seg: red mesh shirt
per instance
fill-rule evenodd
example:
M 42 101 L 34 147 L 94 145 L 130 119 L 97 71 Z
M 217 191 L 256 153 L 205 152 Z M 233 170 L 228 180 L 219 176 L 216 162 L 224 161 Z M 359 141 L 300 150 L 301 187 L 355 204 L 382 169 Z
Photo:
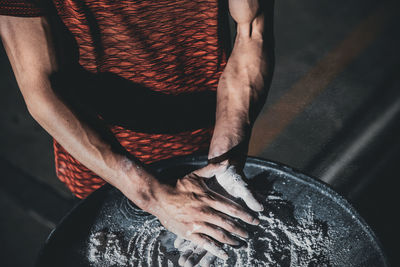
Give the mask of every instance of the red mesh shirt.
M 125 79 L 145 86 L 155 91 L 176 95 L 196 91 L 215 91 L 222 71 L 226 63 L 226 56 L 218 38 L 219 9 L 218 0 L 159 0 L 155 1 L 129 0 L 110 1 L 106 0 L 53 0 L 56 13 L 73 37 L 78 47 L 79 63 L 84 69 L 92 73 L 103 72 L 111 72 Z M 110 130 L 125 149 L 144 163 L 148 163 L 176 156 L 186 155 L 199 151 L 207 151 L 213 128 L 203 128 L 172 134 L 156 134 L 136 132 L 117 125 L 109 125 Z M 84 166 L 70 155 L 55 139 L 54 147 L 57 175 L 77 197 L 84 198 L 106 182 Z M 23 16 L 40 16 L 49 11 L 41 8 L 32 0 L 0 0 L 0 14 Z

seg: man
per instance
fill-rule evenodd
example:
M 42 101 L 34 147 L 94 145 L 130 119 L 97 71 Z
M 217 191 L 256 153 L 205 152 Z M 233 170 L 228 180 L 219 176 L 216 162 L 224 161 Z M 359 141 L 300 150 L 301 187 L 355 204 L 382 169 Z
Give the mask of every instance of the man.
M 167 229 L 218 257 L 227 258 L 220 244 L 237 245 L 237 241 L 231 234 L 246 238 L 248 234 L 242 225 L 232 218 L 238 218 L 247 223 L 257 224 L 257 218 L 246 209 L 208 188 L 203 180 L 214 176 L 229 194 L 243 199 L 250 210 L 259 211 L 263 209 L 247 188 L 241 176 L 252 126 L 266 98 L 273 71 L 272 0 L 229 0 L 229 11 L 237 26 L 237 36 L 229 59 L 220 38 L 221 20 L 228 11 L 223 9 L 223 1 L 212 0 L 184 1 L 135 1 L 54 0 L 51 4 L 44 6 L 28 0 L 0 0 L 0 34 L 19 86 L 30 114 L 54 139 L 57 175 L 77 197 L 84 198 L 106 182 L 112 184 L 140 208 L 155 215 Z M 175 156 L 207 151 L 210 164 L 179 179 L 175 186 L 161 183 L 146 167 L 147 163 Z M 51 18 L 55 17 L 69 36 L 77 51 L 68 50 L 70 46 L 60 40 Z M 202 116 L 214 108 L 205 104 L 216 90 L 215 122 Z M 116 83 L 115 90 L 127 84 L 127 95 L 120 95 L 102 87 L 103 81 L 110 86 Z M 97 121 L 112 134 L 118 145 L 114 145 L 98 129 L 92 121 Z M 64 56 L 77 54 L 76 61 Z M 110 106 L 107 101 L 122 101 L 123 105 L 113 102 Z M 137 106 L 147 111 L 140 115 Z M 86 109 L 90 111 L 88 116 L 82 116 Z M 214 122 L 211 126 L 199 121 Z M 165 113 L 174 115 L 169 120 Z M 132 89 L 129 84 L 140 85 Z M 191 114 L 200 120 L 191 119 Z M 194 121 L 194 125 L 184 128 Z M 175 105 L 168 105 L 171 100 Z

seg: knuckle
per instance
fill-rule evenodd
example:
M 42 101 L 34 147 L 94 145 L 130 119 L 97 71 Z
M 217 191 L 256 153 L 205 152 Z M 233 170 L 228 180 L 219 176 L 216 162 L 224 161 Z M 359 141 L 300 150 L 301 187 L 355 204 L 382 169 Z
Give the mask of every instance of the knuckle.
M 182 229 L 189 229 L 191 228 L 193 224 L 192 222 L 184 221 L 182 223 L 181 221 L 182 227 Z M 184 239 L 188 239 L 186 238 L 188 231 L 184 230 L 186 231 L 184 237 L 183 235 Z
M 215 201 L 215 197 L 212 194 L 210 190 L 207 190 L 203 196 L 202 194 L 202 201 L 208 203 L 214 201 Z
M 217 231 L 217 236 L 224 242 L 230 241 L 230 238 L 228 236 L 223 230 L 219 229 Z
M 190 181 L 186 176 L 177 180 L 176 187 L 184 189 L 185 188 L 186 188 L 190 185 Z
M 199 207 L 198 213 L 200 217 L 204 217 L 210 215 L 211 211 L 211 210 L 206 207 L 201 207 L 200 209 Z
M 189 195 L 190 201 L 192 201 L 193 205 L 199 207 L 203 207 L 205 202 L 204 199 L 204 195 L 200 193 L 196 192 L 190 192 Z
M 197 200 L 203 203 L 207 201 L 207 195 L 205 194 L 201 194 L 200 196 L 199 194 Z
M 202 230 L 208 227 L 208 225 L 204 222 L 202 221 L 198 221 L 193 224 L 193 228 L 196 228 L 197 231 L 204 231 Z
M 215 221 L 220 225 L 225 225 L 227 220 L 229 220 L 229 216 L 222 213 L 218 213 L 216 214 L 215 215 Z
M 190 231 L 187 231 L 183 234 L 185 238 L 186 239 L 190 241 L 194 242 L 193 237 L 194 233 L 193 235 Z
M 179 188 L 183 187 L 184 181 L 183 183 L 183 179 L 178 179 L 176 183 L 176 187 Z
M 232 204 L 227 204 L 227 208 L 230 213 L 236 216 L 239 215 L 240 215 L 240 211 L 239 211 L 238 207 Z
M 198 201 L 201 197 L 201 196 L 194 192 L 190 192 L 189 195 L 191 201 Z

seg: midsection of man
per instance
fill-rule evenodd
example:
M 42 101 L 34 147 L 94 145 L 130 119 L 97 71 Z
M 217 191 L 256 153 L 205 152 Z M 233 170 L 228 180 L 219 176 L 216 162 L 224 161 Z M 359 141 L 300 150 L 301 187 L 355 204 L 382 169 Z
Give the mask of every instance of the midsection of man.
M 96 115 L 104 120 L 104 127 L 108 128 L 125 149 L 144 163 L 150 163 L 155 161 L 202 151 L 206 153 L 211 139 L 215 110 L 215 94 L 210 93 L 216 91 L 219 77 L 226 63 L 226 54 L 223 46 L 225 41 L 218 38 L 218 32 L 223 22 L 219 18 L 221 11 L 217 0 L 197 1 L 95 1 L 91 0 L 77 1 L 68 1 L 54 0 L 53 3 L 34 5 L 21 1 L 13 6 L 9 4 L 9 11 L 4 5 L 1 9 L 18 16 L 47 16 L 50 20 L 54 38 L 59 41 L 56 50 L 59 60 L 58 76 L 53 74 L 53 88 L 58 94 L 72 100 L 70 105 L 84 108 L 91 107 L 90 120 Z M 94 190 L 104 184 L 103 180 L 73 157 L 54 139 L 57 175 L 77 197 L 84 198 Z M 203 104 L 197 97 L 173 101 L 167 96 L 188 95 L 206 91 Z M 63 60 L 63 54 L 67 52 L 74 57 Z M 198 105 L 190 109 L 190 103 Z M 80 109 L 79 114 L 87 111 Z M 178 117 L 186 114 L 185 118 Z M 194 114 L 190 117 L 190 111 Z
M 54 6 L 44 10 L 29 4 L 25 6 L 24 0 L 12 1 L 0 1 L 0 14 L 36 17 L 53 10 L 48 16 L 36 18 L 20 18 L 0 16 L 0 34 L 20 88 L 30 113 L 54 139 L 58 175 L 78 197 L 84 198 L 106 181 L 117 188 L 140 208 L 155 215 L 166 228 L 181 237 L 191 241 L 218 257 L 227 258 L 220 244 L 236 245 L 238 241 L 229 233 L 246 238 L 249 234 L 234 218 L 250 224 L 256 224 L 260 221 L 246 208 L 208 188 L 204 181 L 213 176 L 230 195 L 243 199 L 248 208 L 256 212 L 264 209 L 248 189 L 241 173 L 253 124 L 266 98 L 273 70 L 272 17 L 273 1 L 243 0 L 229 0 L 229 8 L 239 30 L 228 61 L 222 47 L 220 25 L 222 12 L 218 0 L 193 1 L 120 1 L 116 3 L 93 1 L 56 1 Z M 203 168 L 178 179 L 176 185 L 162 184 L 145 164 L 160 159 L 208 150 L 209 164 Z M 202 114 L 191 125 L 186 114 Z M 157 32 L 146 31 L 145 24 L 160 26 Z M 59 29 L 64 29 L 70 39 L 56 33 Z M 165 8 L 172 9 L 161 18 L 157 16 Z M 196 104 L 198 99 L 208 104 Z M 188 14 L 176 17 L 187 10 Z M 176 28 L 169 28 L 171 22 Z M 212 98 L 215 104 L 209 104 Z M 141 19 L 132 18 L 136 15 Z

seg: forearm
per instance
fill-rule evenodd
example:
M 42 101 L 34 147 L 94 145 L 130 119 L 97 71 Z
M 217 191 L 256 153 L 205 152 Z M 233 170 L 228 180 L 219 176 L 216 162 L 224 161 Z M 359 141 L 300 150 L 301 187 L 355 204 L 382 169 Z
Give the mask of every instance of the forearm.
M 81 119 L 54 93 L 49 79 L 50 75 L 58 70 L 54 49 L 47 21 L 43 18 L 26 18 L 4 17 L 0 16 L 0 35 L 20 89 L 30 113 L 37 122 L 52 136 L 75 158 L 106 181 L 115 186 L 136 203 L 139 207 L 144 208 L 154 199 L 153 190 L 158 184 L 154 177 L 136 162 L 113 150 L 110 145 L 97 132 Z
M 82 120 L 52 92 L 50 86 L 44 95 L 39 94 L 26 101 L 28 109 L 33 118 L 53 137 L 76 159 L 103 179 L 117 188 L 137 205 L 141 208 L 147 210 L 149 204 L 157 198 L 153 194 L 155 187 L 160 186 L 157 181 L 146 169 L 140 162 L 127 157 L 118 151 L 114 150 L 110 144 L 89 125 Z M 46 80 L 40 85 L 45 87 L 49 86 Z
M 238 10 L 244 10 L 242 0 L 230 0 L 230 8 L 232 16 L 237 21 L 237 33 L 233 49 L 228 61 L 219 81 L 217 93 L 217 107 L 215 128 L 209 152 L 209 158 L 213 158 L 226 152 L 242 142 L 245 146 L 250 137 L 252 127 L 256 118 L 265 102 L 269 88 L 274 66 L 273 57 L 273 43 L 271 43 L 272 25 L 264 25 L 271 20 L 265 19 L 266 12 L 261 12 L 257 6 L 247 12 L 237 14 Z M 258 1 L 249 1 L 256 5 Z
M 210 156 L 213 157 L 226 152 L 240 142 L 249 138 L 251 129 L 257 114 L 266 99 L 267 89 L 265 86 L 264 78 L 267 74 L 266 67 L 266 57 L 260 46 L 262 46 L 262 41 L 248 38 L 242 38 L 238 36 L 235 42 L 235 46 L 219 81 L 217 96 L 216 123 L 210 149 Z

